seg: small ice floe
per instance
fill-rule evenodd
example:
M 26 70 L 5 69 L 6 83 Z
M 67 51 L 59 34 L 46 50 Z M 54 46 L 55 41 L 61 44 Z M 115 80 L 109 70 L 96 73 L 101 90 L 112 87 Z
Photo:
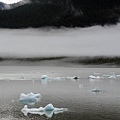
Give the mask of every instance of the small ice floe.
M 101 73 L 94 72 L 94 74 L 99 75 Z
M 116 75 L 114 74 L 112 75 L 111 75 L 107 78 L 114 79 L 116 78 Z
M 42 74 L 41 79 L 45 79 L 49 77 L 47 75 L 43 75 Z
M 32 76 L 32 79 L 35 80 L 35 76 Z
M 29 109 L 26 104 L 23 109 L 20 111 L 23 112 L 26 117 L 28 113 L 34 114 L 45 115 L 47 116 L 45 117 L 51 118 L 53 114 L 56 114 L 61 113 L 68 110 L 66 109 L 68 108 L 56 108 L 51 104 L 49 104 L 44 107 L 35 108 L 31 108 Z
M 115 72 L 110 72 L 110 74 L 104 74 L 103 76 L 107 77 L 111 79 L 116 79 L 114 78 L 120 77 L 120 75 L 116 75 Z
M 41 100 L 42 97 L 40 93 L 37 93 L 35 94 L 31 92 L 27 94 L 22 93 L 20 94 L 20 98 L 30 97 L 34 97 L 39 99 L 40 98 Z
M 100 92 L 100 89 L 96 88 L 95 88 L 90 91 L 92 92 Z
M 42 75 L 41 78 L 42 81 L 46 81 L 44 80 L 49 81 L 56 80 L 58 78 L 59 80 L 58 76 L 57 78 L 51 77 L 46 76 L 48 75 Z
M 34 105 L 37 101 L 37 99 L 33 97 L 30 97 L 26 98 L 20 98 L 19 101 L 20 102 L 24 104 L 30 105 Z
M 24 104 L 30 105 L 34 105 L 36 103 L 34 102 L 39 102 L 42 97 L 40 94 L 40 93 L 35 94 L 31 92 L 31 93 L 26 94 L 22 93 L 20 95 L 19 103 L 20 102 Z
M 92 79 L 100 79 L 101 77 L 100 76 L 96 76 L 90 75 L 89 78 Z
M 79 88 L 82 88 L 84 85 L 83 84 L 79 84 Z
M 44 109 L 46 111 L 53 111 L 54 109 L 53 105 L 51 104 L 49 104 L 45 106 Z

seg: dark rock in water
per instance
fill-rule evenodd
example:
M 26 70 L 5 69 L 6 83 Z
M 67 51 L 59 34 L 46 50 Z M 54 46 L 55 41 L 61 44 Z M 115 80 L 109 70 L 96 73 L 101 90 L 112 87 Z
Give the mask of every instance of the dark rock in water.
M 79 77 L 75 76 L 74 75 L 73 79 L 79 79 Z

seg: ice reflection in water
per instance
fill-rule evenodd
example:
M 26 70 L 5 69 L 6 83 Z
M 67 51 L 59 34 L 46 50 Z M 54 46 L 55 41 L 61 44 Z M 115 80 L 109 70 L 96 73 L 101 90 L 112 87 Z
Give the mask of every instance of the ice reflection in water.
M 31 108 L 29 109 L 26 104 L 22 110 L 21 110 L 26 117 L 28 113 L 35 114 L 37 114 L 41 116 L 44 115 L 49 118 L 50 118 L 54 115 L 52 114 L 64 113 L 62 112 L 67 111 L 67 108 L 56 108 L 52 106 L 54 105 L 50 104 L 46 105 L 43 109 L 43 107 L 37 108 Z

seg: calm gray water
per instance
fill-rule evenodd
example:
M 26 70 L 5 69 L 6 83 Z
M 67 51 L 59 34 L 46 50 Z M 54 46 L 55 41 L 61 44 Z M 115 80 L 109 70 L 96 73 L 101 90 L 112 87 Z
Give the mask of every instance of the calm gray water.
M 5 79 L 0 81 L 0 120 L 43 120 L 48 119 L 44 114 L 41 116 L 37 114 L 36 115 L 32 114 L 28 114 L 26 117 L 21 111 L 21 110 L 24 106 L 22 103 L 18 102 L 19 97 L 20 93 L 27 93 L 31 92 L 35 93 L 39 93 L 43 96 L 42 97 L 41 101 L 32 106 L 29 105 L 28 108 L 32 108 L 35 107 L 37 108 L 41 106 L 43 107 L 48 104 L 51 103 L 56 107 L 62 108 L 66 108 L 69 110 L 62 113 L 57 114 L 53 114 L 52 118 L 48 118 L 52 120 L 119 120 L 120 118 L 120 76 L 115 79 L 108 79 L 108 77 L 103 78 L 98 80 L 92 80 L 88 79 L 89 74 L 90 75 L 96 75 L 96 73 L 100 73 L 99 76 L 101 76 L 104 74 L 113 72 L 117 75 L 120 73 L 119 68 L 82 68 L 60 67 L 42 67 L 42 69 L 37 66 L 24 66 L 20 67 L 16 66 L 11 67 L 5 66 L 7 67 L 1 67 L 1 72 L 0 76 L 5 77 L 6 74 L 8 78 L 11 74 L 13 78 L 17 76 L 15 74 L 19 75 L 18 73 L 24 72 L 24 75 L 28 75 L 29 72 L 33 73 L 33 74 L 39 71 L 40 75 L 45 73 L 52 77 L 58 76 L 63 77 L 71 76 L 75 75 L 80 77 L 80 79 L 78 80 L 73 80 L 67 79 L 63 80 L 43 81 L 40 80 L 40 77 L 33 81 L 32 79 L 26 80 L 11 80 Z M 102 92 L 96 93 L 90 92 L 92 91 L 90 90 L 96 87 L 98 87 L 101 91 Z M 79 84 L 83 84 L 83 88 L 82 86 L 80 89 Z M 15 69 L 17 70 L 15 73 Z M 37 76 L 38 78 L 38 75 L 34 74 Z

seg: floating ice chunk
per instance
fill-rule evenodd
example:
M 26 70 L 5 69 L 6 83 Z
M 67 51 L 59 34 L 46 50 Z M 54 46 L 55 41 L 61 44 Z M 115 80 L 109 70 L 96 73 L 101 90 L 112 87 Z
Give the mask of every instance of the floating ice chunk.
M 90 91 L 94 92 L 99 92 L 101 91 L 97 88 L 95 88 Z
M 26 94 L 22 93 L 20 94 L 20 98 L 22 98 L 33 97 L 38 98 L 42 98 L 41 94 L 39 93 L 35 94 L 31 92 L 31 93 Z
M 54 114 L 56 114 L 61 113 L 68 110 L 67 108 L 56 108 L 51 104 L 46 105 L 43 109 L 43 107 L 35 108 L 31 108 L 29 109 L 26 104 L 23 109 L 20 111 L 23 112 L 26 117 L 28 113 L 34 114 L 45 115 L 49 118 L 51 118 L 54 112 Z
M 83 84 L 79 84 L 79 88 L 82 88 L 83 86 Z
M 63 80 L 59 77 L 56 77 L 57 80 Z
M 19 101 L 20 102 L 24 104 L 30 105 L 34 105 L 37 101 L 37 99 L 33 97 L 29 97 L 25 98 L 20 98 Z
M 89 78 L 92 79 L 100 79 L 101 77 L 100 76 L 96 76 L 90 75 Z
M 116 75 L 114 74 L 108 77 L 109 78 L 113 79 L 116 78 Z
M 35 78 L 35 76 L 32 76 L 33 81 Z
M 54 108 L 52 104 L 49 104 L 44 107 L 44 108 L 46 111 L 50 111 L 54 110 Z
M 42 74 L 41 79 L 45 79 L 49 77 L 47 75 L 43 75 Z
M 23 109 L 20 111 L 23 112 L 26 117 L 28 113 L 36 114 L 34 113 L 38 112 L 43 112 L 44 110 L 44 108 L 43 107 L 37 108 L 32 108 L 30 110 L 27 106 L 26 104 Z
M 40 94 L 40 93 L 35 94 L 31 92 L 31 93 L 26 94 L 22 93 L 20 95 L 19 103 L 20 102 L 24 104 L 34 105 L 36 103 L 34 102 L 39 102 L 42 97 Z
M 68 111 L 68 109 L 66 108 L 54 108 L 54 114 L 62 113 L 66 111 Z

